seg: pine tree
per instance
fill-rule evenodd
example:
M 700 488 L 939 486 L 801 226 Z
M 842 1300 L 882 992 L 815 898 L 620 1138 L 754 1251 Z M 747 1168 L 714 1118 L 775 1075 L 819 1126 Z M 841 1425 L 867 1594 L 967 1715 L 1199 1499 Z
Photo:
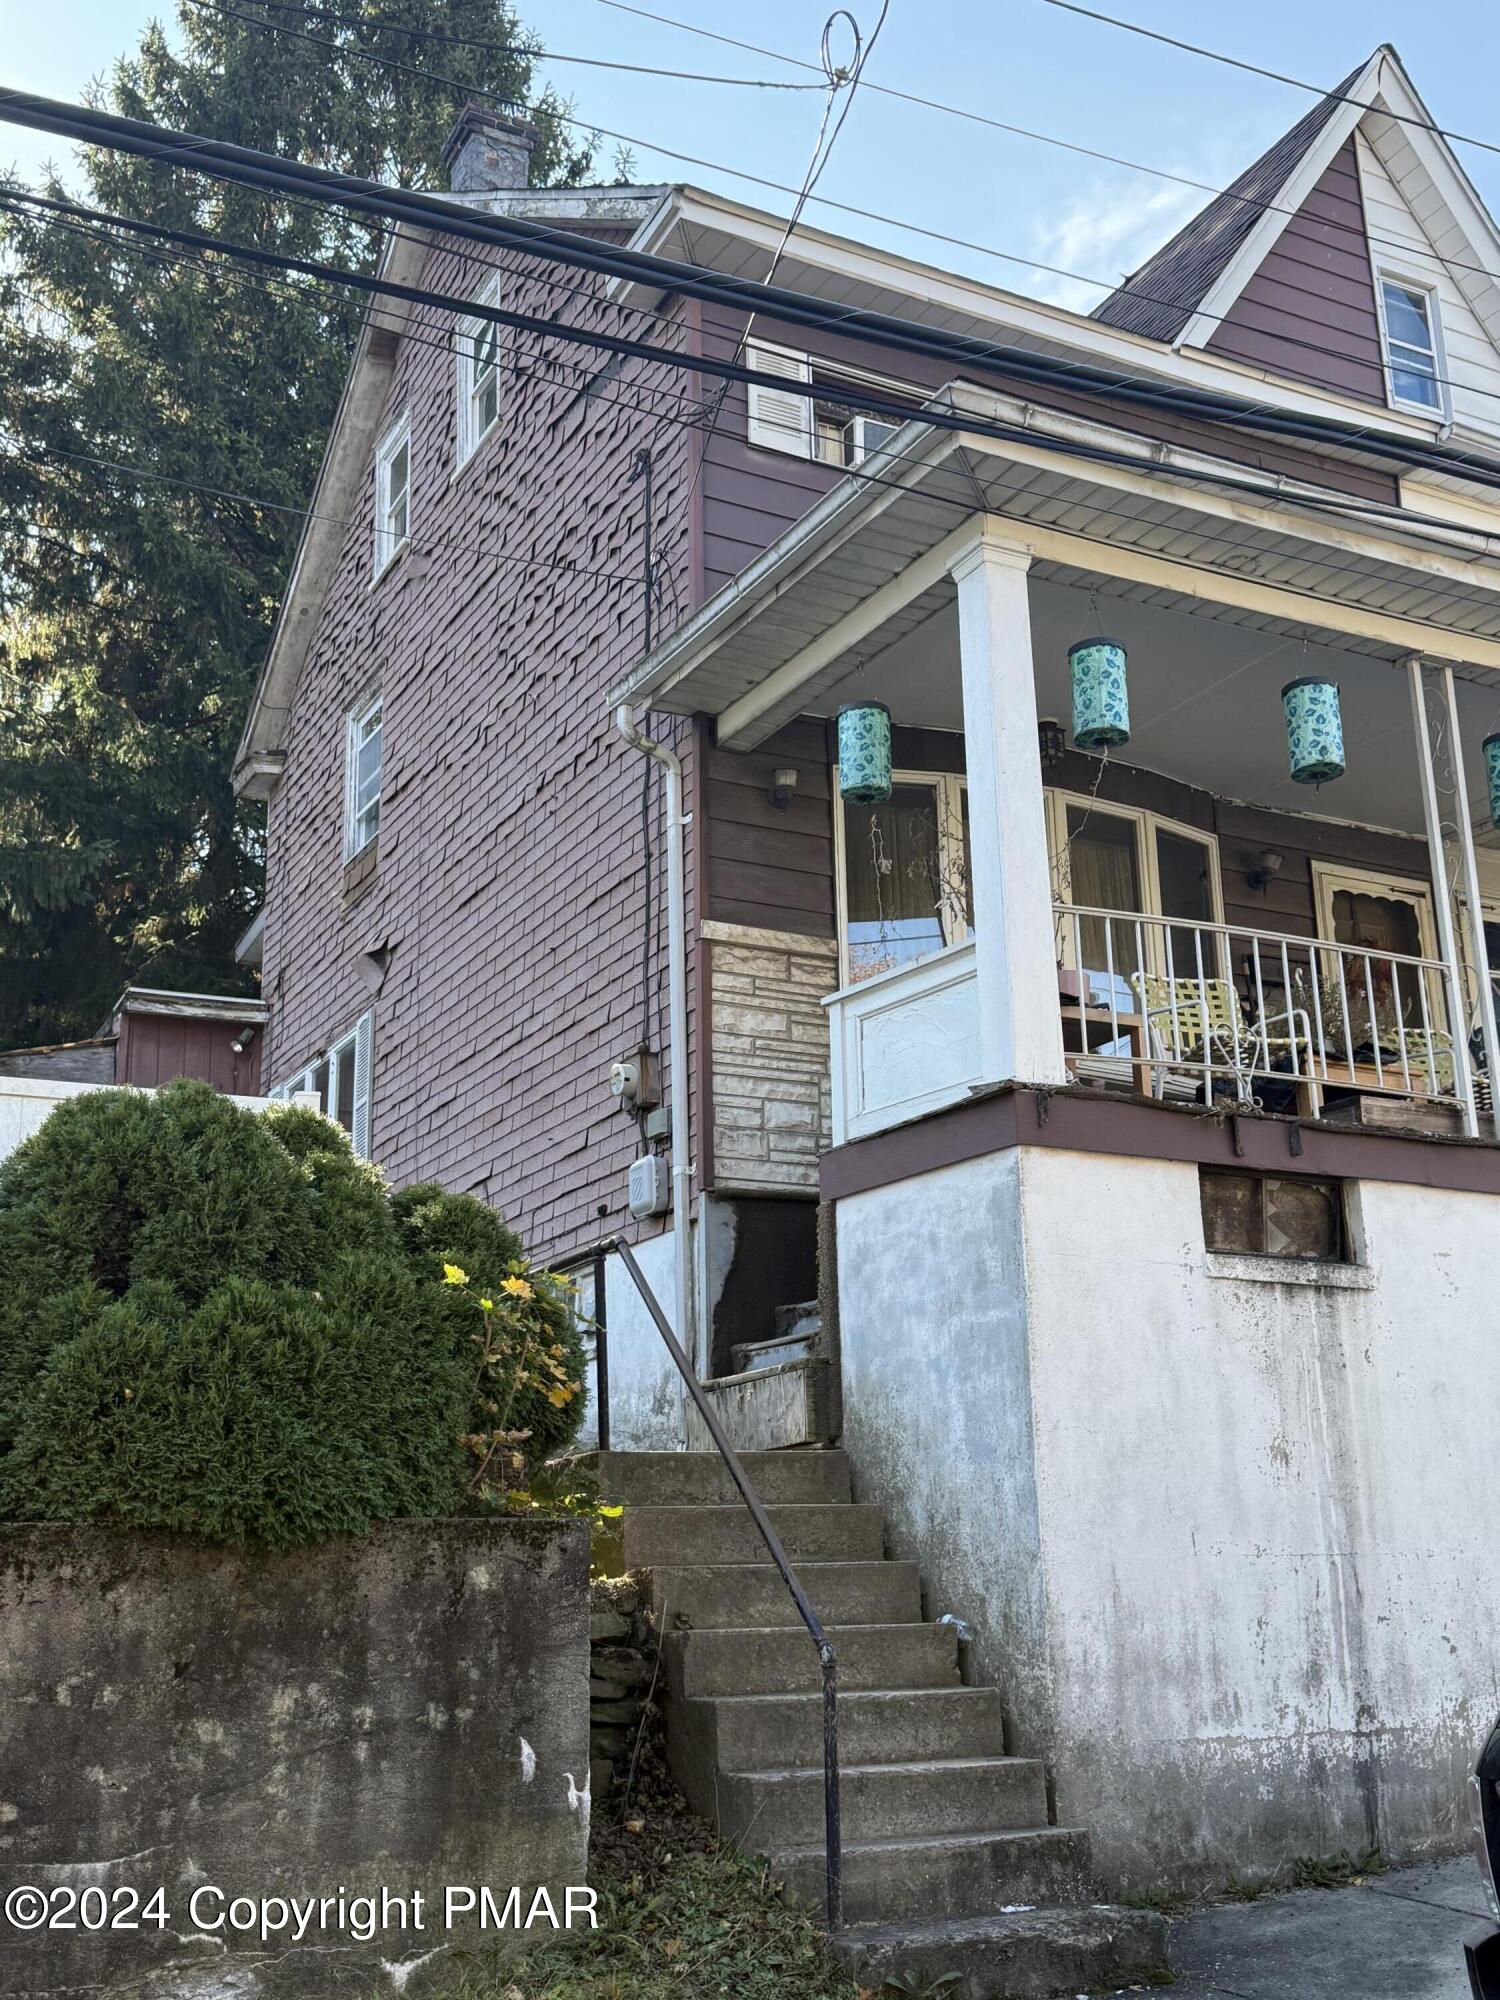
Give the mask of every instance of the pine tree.
M 322 284 L 177 252 L 6 205 L 0 217 L 0 1047 L 89 1035 L 128 981 L 206 991 L 244 988 L 231 948 L 260 897 L 261 808 L 236 808 L 229 770 L 359 325 L 363 301 Z M 556 98 L 532 93 L 534 43 L 503 0 L 239 0 L 231 13 L 183 0 L 174 37 L 154 23 L 94 100 L 127 115 L 402 185 L 440 188 L 440 147 L 468 95 L 526 104 L 541 133 L 531 171 L 537 184 L 564 184 L 587 171 L 592 149 L 572 144 Z M 382 228 L 310 202 L 284 200 L 93 148 L 83 156 L 83 199 L 97 208 L 363 270 L 375 264 Z

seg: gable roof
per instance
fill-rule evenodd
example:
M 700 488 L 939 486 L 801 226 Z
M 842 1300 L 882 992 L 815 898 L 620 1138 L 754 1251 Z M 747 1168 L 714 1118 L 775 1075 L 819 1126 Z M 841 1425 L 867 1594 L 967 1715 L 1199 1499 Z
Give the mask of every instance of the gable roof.
M 1169 345 L 1175 344 L 1266 213 L 1267 204 L 1281 206 L 1281 198 L 1329 125 L 1383 53 L 1379 51 L 1356 68 L 1094 309 L 1091 317 Z

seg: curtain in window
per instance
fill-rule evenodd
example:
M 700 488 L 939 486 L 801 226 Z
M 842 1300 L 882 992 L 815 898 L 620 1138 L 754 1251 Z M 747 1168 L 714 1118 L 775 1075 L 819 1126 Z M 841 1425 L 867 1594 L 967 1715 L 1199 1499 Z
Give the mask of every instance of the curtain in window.
M 944 946 L 937 792 L 932 785 L 896 784 L 888 801 L 876 806 L 844 806 L 848 948 L 852 983 L 930 955 Z

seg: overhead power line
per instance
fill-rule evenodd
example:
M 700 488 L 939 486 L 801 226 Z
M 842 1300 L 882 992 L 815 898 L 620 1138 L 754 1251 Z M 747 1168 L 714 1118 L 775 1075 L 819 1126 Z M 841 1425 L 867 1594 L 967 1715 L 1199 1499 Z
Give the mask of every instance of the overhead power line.
M 1104 397 L 1114 404 L 1339 450 L 1375 455 L 1389 462 L 1469 477 L 1488 487 L 1500 486 L 1500 462 L 1450 445 L 1372 433 L 1367 426 L 1288 412 L 1209 390 L 1160 385 L 1099 367 L 1042 355 L 1006 342 L 935 328 L 894 315 L 828 302 L 814 296 L 619 246 L 521 216 L 490 213 L 435 195 L 397 189 L 87 107 L 73 106 L 0 86 L 0 120 L 147 157 L 211 177 L 292 195 L 311 195 L 350 210 L 519 251 L 669 294 L 675 292 L 740 311 L 757 311 L 786 324 L 837 332 L 883 349 L 921 355 L 961 369 L 977 366 L 1040 388 Z M 700 355 L 693 365 L 711 374 L 714 364 Z M 570 327 L 567 338 L 596 338 Z
M 1046 0 L 1046 4 L 1070 13 L 1244 72 L 1270 80 L 1321 98 L 1334 96 L 1363 110 L 1376 110 L 1398 122 L 1418 127 L 1452 143 L 1464 144 L 1492 153 L 1500 153 L 1500 144 L 1443 128 L 1431 120 L 1394 111 L 1383 105 L 1374 105 L 1345 93 L 1338 93 L 1296 77 L 1170 35 L 1081 4 L 1076 0 Z
M 1061 458 L 1168 476 L 1180 482 L 1265 498 L 1265 485 L 1216 469 L 1145 464 L 1135 455 L 1103 446 L 1053 439 L 1026 426 L 1006 423 L 940 407 L 916 409 L 910 400 L 894 398 L 861 384 L 801 383 L 701 353 L 661 348 L 650 343 L 437 292 L 217 238 L 48 199 L 49 204 L 99 222 L 197 250 L 209 250 L 257 265 L 288 270 L 378 296 L 389 296 L 475 319 L 485 319 L 553 341 L 572 342 L 722 380 L 761 386 L 904 422 L 917 418 L 933 427 L 1027 445 Z M 1408 529 L 1432 528 L 1451 535 L 1453 523 L 1357 499 L 1312 493 L 1287 496 L 1293 505 L 1339 517 L 1377 519 Z M 1488 482 L 1500 486 L 1499 466 Z

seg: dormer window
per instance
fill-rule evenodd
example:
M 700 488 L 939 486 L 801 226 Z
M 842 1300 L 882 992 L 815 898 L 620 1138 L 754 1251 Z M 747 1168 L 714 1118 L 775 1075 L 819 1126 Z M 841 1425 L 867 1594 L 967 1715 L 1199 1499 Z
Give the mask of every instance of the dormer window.
M 411 443 L 410 413 L 404 415 L 387 432 L 377 448 L 375 474 L 374 575 L 378 578 L 407 545 L 410 529 Z
M 497 423 L 500 409 L 499 328 L 494 321 L 480 317 L 464 317 L 457 328 L 456 367 L 457 416 L 456 447 L 457 465 L 461 470 Z M 498 298 L 498 278 L 491 278 L 476 297 L 475 304 L 494 305 Z
M 1383 274 L 1380 279 L 1381 320 L 1390 400 L 1396 406 L 1443 418 L 1447 411 L 1436 294 L 1422 284 Z

